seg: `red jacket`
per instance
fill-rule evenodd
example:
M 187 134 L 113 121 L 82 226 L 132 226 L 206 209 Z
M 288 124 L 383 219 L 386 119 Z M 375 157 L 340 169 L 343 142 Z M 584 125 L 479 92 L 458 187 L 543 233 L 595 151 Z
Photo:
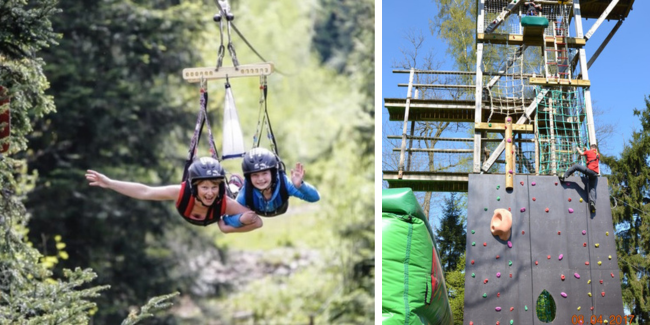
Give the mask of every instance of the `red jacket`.
M 599 155 L 596 150 L 597 149 L 591 149 L 583 152 L 583 155 L 586 157 L 587 161 L 587 168 L 599 174 Z

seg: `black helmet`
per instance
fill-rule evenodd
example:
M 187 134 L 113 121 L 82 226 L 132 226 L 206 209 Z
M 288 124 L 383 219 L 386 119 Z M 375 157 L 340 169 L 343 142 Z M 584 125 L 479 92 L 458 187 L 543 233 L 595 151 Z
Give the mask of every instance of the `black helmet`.
M 198 192 L 195 186 L 196 181 L 205 180 L 216 180 L 225 178 L 225 172 L 219 161 L 211 157 L 202 157 L 194 160 L 188 169 L 189 173 L 189 182 L 193 196 L 198 197 Z M 224 194 L 225 187 L 222 181 L 219 188 L 219 198 Z
M 274 153 L 267 149 L 263 148 L 254 148 L 246 153 L 243 159 L 242 164 L 242 170 L 245 176 L 248 177 L 253 173 L 267 170 L 271 170 L 272 174 L 276 174 L 277 170 L 279 167 L 279 159 Z

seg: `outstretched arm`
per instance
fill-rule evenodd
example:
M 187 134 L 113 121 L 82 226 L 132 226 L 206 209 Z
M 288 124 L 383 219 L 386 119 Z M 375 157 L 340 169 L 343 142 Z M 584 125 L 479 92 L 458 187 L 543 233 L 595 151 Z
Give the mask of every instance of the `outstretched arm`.
M 577 152 L 581 155 L 584 155 L 584 151 L 581 150 L 580 147 L 576 147 Z M 585 147 L 585 151 L 587 150 Z
M 289 194 L 304 200 L 308 202 L 315 202 L 320 200 L 320 196 L 318 192 L 315 187 L 310 184 L 303 181 L 303 179 L 305 172 L 303 165 L 299 163 L 296 163 L 296 168 L 291 170 L 291 184 L 287 184 Z
M 97 186 L 113 190 L 121 194 L 140 200 L 156 200 L 160 201 L 165 200 L 176 200 L 179 194 L 181 186 L 179 185 L 175 185 L 155 187 L 148 186 L 140 183 L 113 180 L 102 174 L 96 171 L 91 170 L 87 170 L 85 176 L 88 181 L 90 186 Z

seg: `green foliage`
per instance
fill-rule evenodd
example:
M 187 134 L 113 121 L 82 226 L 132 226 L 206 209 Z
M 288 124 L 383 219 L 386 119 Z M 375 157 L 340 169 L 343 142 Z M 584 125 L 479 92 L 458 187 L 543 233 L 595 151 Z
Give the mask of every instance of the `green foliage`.
M 448 292 L 448 297 L 453 317 L 454 323 L 459 325 L 463 324 L 464 311 L 465 277 L 465 253 L 459 259 L 455 269 L 445 271 L 445 279 Z
M 642 110 L 635 109 L 634 114 L 640 118 L 641 126 L 640 130 L 633 132 L 631 141 L 624 148 L 619 158 L 603 155 L 601 161 L 610 167 L 612 173 L 609 177 L 610 191 L 615 207 L 611 209 L 616 231 L 617 254 L 622 278 L 622 291 L 624 303 L 642 324 L 650 321 L 650 289 L 648 285 L 650 281 L 650 259 L 646 256 L 650 250 L 650 193 L 650 96 L 645 99 L 646 107 Z
M 455 270 L 461 258 L 465 253 L 466 243 L 466 234 L 464 220 L 465 219 L 462 214 L 461 203 L 457 193 L 451 192 L 448 198 L 444 198 L 443 215 L 441 219 L 439 228 L 436 233 L 436 238 L 437 246 L 443 268 L 447 270 Z
M 128 314 L 130 315 L 120 324 L 125 325 L 132 325 L 136 324 L 145 319 L 153 317 L 153 313 L 157 311 L 163 310 L 168 308 L 173 304 L 169 300 L 179 295 L 179 292 L 174 293 L 151 298 L 145 305 L 141 307 L 139 312 L 135 310 Z
M 430 28 L 433 34 L 437 32 L 438 36 L 446 41 L 448 45 L 447 53 L 453 58 L 458 69 L 462 71 L 474 71 L 476 68 L 476 57 L 474 39 L 476 23 L 476 0 L 434 0 L 439 9 L 437 14 L 434 20 L 430 21 Z

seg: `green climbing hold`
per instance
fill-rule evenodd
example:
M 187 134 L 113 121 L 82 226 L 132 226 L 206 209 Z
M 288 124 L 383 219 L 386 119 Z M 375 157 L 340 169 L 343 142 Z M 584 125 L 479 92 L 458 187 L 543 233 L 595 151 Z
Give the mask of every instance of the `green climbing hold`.
M 500 189 L 500 185 L 497 185 L 497 190 Z
M 515 323 L 514 322 L 513 320 L 510 320 L 510 323 L 511 325 Z
M 486 207 L 485 206 L 484 211 L 487 211 L 489 209 Z
M 475 246 L 476 243 L 474 242 L 472 242 L 472 246 Z
M 498 201 L 500 201 L 500 197 L 498 195 L 497 200 Z
M 471 233 L 474 234 L 475 234 L 475 230 L 472 230 Z
M 471 274 L 472 278 L 475 278 L 475 273 L 474 272 Z
M 509 261 L 508 265 L 509 263 L 509 266 L 512 266 L 513 262 L 512 264 L 512 261 Z
M 487 295 L 485 292 L 483 295 L 483 298 L 486 298 L 487 296 Z
M 525 307 L 525 311 L 529 310 L 528 309 L 526 304 Z
M 489 125 L 487 126 L 492 127 L 492 124 L 490 123 L 487 124 Z

